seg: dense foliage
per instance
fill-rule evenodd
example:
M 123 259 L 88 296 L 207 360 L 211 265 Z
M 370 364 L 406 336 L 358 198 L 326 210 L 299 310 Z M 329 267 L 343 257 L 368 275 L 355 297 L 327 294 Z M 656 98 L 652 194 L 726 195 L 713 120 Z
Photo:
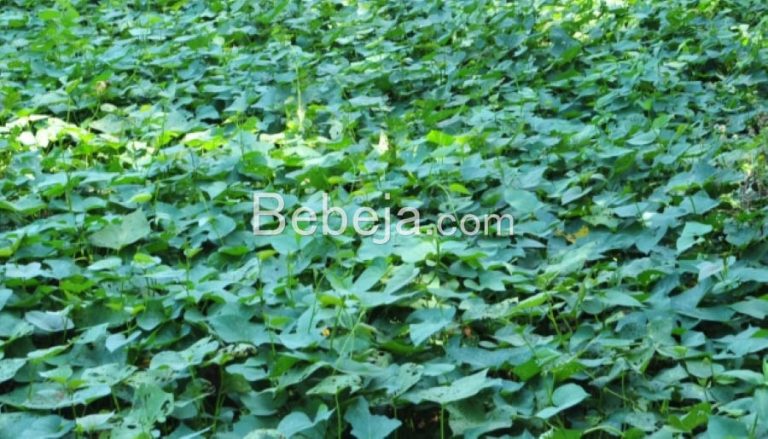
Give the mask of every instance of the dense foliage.
M 5 0 L 0 11 L 0 411 L 0 436 L 17 438 L 74 436 L 155 437 L 470 437 L 691 436 L 768 437 L 768 311 L 767 172 L 768 4 L 760 0 L 614 0 L 430 1 L 60 0 Z M 423 215 L 421 233 L 379 245 L 360 235 L 299 237 L 289 229 L 278 237 L 255 236 L 250 229 L 255 189 L 284 193 L 289 206 L 319 206 L 322 191 L 344 209 L 416 207 Z M 439 212 L 515 215 L 514 237 L 440 236 L 429 233 Z

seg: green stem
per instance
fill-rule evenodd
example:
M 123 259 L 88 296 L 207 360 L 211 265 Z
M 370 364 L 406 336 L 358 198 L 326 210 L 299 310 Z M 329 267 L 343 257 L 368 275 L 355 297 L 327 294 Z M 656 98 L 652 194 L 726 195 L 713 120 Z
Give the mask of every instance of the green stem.
M 338 397 L 338 392 L 336 392 L 334 396 L 335 400 L 337 419 L 337 438 L 340 439 L 342 438 L 342 431 L 343 433 L 342 426 L 343 426 L 342 422 L 342 418 L 339 400 Z
M 444 411 L 444 405 L 440 405 L 440 437 L 441 439 L 445 439 L 445 435 L 444 416 L 445 416 Z

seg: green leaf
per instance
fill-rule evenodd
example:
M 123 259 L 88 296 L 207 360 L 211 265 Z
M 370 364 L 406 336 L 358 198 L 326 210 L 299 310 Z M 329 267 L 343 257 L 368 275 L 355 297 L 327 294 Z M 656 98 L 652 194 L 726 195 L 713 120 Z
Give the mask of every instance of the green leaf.
M 58 332 L 74 328 L 74 322 L 63 312 L 52 312 L 30 311 L 25 314 L 25 320 L 41 330 L 47 332 Z
M 264 326 L 259 324 L 251 323 L 247 316 L 235 314 L 224 314 L 215 316 L 210 319 L 210 323 L 216 335 L 221 338 L 224 342 L 230 343 L 243 342 L 258 346 L 269 342 L 270 338 Z
M 0 360 L 0 383 L 7 381 L 15 376 L 18 371 L 22 367 L 27 363 L 27 359 L 17 358 L 12 358 L 10 359 L 4 359 Z
M 314 419 L 312 421 L 305 413 L 298 411 L 294 411 L 281 420 L 276 429 L 287 437 L 295 437 L 297 433 L 312 428 L 319 423 L 329 419 L 333 412 L 327 408 L 323 403 L 318 408 Z
M 690 408 L 685 416 L 681 418 L 674 416 L 670 416 L 668 420 L 669 425 L 682 431 L 690 433 L 696 428 L 707 423 L 707 421 L 711 412 L 711 407 L 709 403 L 704 402 L 696 405 Z
M 441 308 L 437 309 L 424 309 L 415 311 L 408 317 L 408 321 L 419 320 L 419 323 L 411 323 L 409 326 L 409 334 L 412 341 L 415 346 L 419 346 L 431 336 L 447 326 L 451 323 L 455 314 L 455 308 Z
M 433 387 L 428 389 L 412 391 L 405 394 L 404 398 L 414 403 L 418 403 L 425 400 L 441 404 L 445 404 L 457 401 L 471 397 L 488 388 L 495 387 L 501 384 L 499 379 L 487 379 L 487 369 L 471 375 L 452 381 L 450 385 Z
M 543 419 L 548 419 L 566 409 L 578 404 L 589 396 L 583 389 L 582 387 L 576 384 L 570 383 L 559 387 L 553 392 L 551 400 L 551 406 L 543 409 L 538 412 L 536 416 Z
M 471 195 L 471 193 L 463 184 L 457 183 L 452 183 L 448 186 L 450 191 L 464 195 Z
M 521 216 L 533 213 L 537 210 L 541 204 L 535 195 L 529 191 L 517 189 L 509 189 L 504 192 L 504 199 L 516 214 Z
M 710 416 L 707 425 L 706 437 L 710 439 L 732 439 L 745 438 L 749 436 L 747 428 L 744 424 L 736 420 L 730 418 L 714 415 L 716 416 Z
M 93 271 L 114 270 L 122 265 L 122 259 L 118 257 L 110 257 L 97 261 L 93 263 L 87 267 L 88 270 Z
M 581 50 L 581 46 L 578 41 L 572 37 L 561 27 L 555 26 L 550 31 L 550 38 L 552 42 L 551 54 L 561 62 L 569 62 L 577 56 Z
M 371 415 L 368 403 L 364 398 L 357 397 L 347 410 L 343 418 L 350 423 L 352 427 L 351 434 L 358 439 L 384 439 L 397 429 L 402 423 L 398 420 L 379 415 Z
M 37 262 L 34 262 L 24 265 L 11 264 L 11 263 L 5 265 L 5 276 L 9 278 L 18 279 L 32 279 L 45 273 L 41 269 L 42 265 Z
M 696 222 L 691 221 L 686 223 L 682 232 L 677 241 L 677 253 L 682 253 L 700 241 L 699 238 L 707 234 L 712 231 L 712 226 Z
M 455 137 L 440 131 L 433 130 L 426 134 L 426 138 L 427 140 L 441 146 L 449 146 L 455 142 Z
M 349 390 L 351 394 L 360 389 L 361 383 L 362 382 L 360 377 L 355 375 L 336 375 L 327 377 L 315 386 L 308 390 L 307 394 L 322 394 L 335 395 L 344 390 Z
M 140 209 L 123 217 L 119 224 L 111 224 L 106 226 L 97 232 L 90 236 L 90 241 L 95 246 L 119 250 L 148 236 L 151 232 L 150 226 L 144 214 Z
M 647 131 L 643 132 L 638 132 L 631 138 L 627 141 L 630 145 L 637 146 L 642 146 L 647 145 L 651 143 L 656 139 L 657 135 L 652 131 Z
M 78 430 L 85 432 L 93 432 L 101 430 L 105 430 L 110 428 L 109 420 L 115 415 L 115 412 L 108 412 L 110 413 L 93 414 L 84 416 L 76 419 L 76 423 Z
M 58 438 L 63 437 L 70 433 L 74 426 L 74 422 L 65 419 L 56 415 L 38 415 L 33 413 L 19 412 L 7 412 L 0 414 L 0 430 L 6 438 Z

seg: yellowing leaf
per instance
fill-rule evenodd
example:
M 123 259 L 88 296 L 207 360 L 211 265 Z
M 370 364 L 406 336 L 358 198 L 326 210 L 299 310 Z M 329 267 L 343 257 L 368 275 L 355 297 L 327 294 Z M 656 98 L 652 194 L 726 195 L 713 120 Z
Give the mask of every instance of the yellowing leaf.
M 380 133 L 378 142 L 375 146 L 376 151 L 381 155 L 385 154 L 389 149 L 389 141 L 387 136 L 383 129 Z

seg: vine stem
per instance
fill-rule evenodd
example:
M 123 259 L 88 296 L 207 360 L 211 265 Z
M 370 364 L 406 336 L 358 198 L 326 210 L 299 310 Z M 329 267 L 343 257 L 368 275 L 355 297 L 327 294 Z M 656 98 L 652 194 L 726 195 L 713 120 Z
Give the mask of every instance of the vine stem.
M 440 409 L 440 435 L 441 439 L 445 439 L 445 435 L 444 416 L 444 405 L 441 404 Z
M 337 438 L 340 439 L 342 438 L 342 422 L 341 411 L 338 396 L 338 392 L 336 392 L 334 397 L 335 399 L 337 418 Z

